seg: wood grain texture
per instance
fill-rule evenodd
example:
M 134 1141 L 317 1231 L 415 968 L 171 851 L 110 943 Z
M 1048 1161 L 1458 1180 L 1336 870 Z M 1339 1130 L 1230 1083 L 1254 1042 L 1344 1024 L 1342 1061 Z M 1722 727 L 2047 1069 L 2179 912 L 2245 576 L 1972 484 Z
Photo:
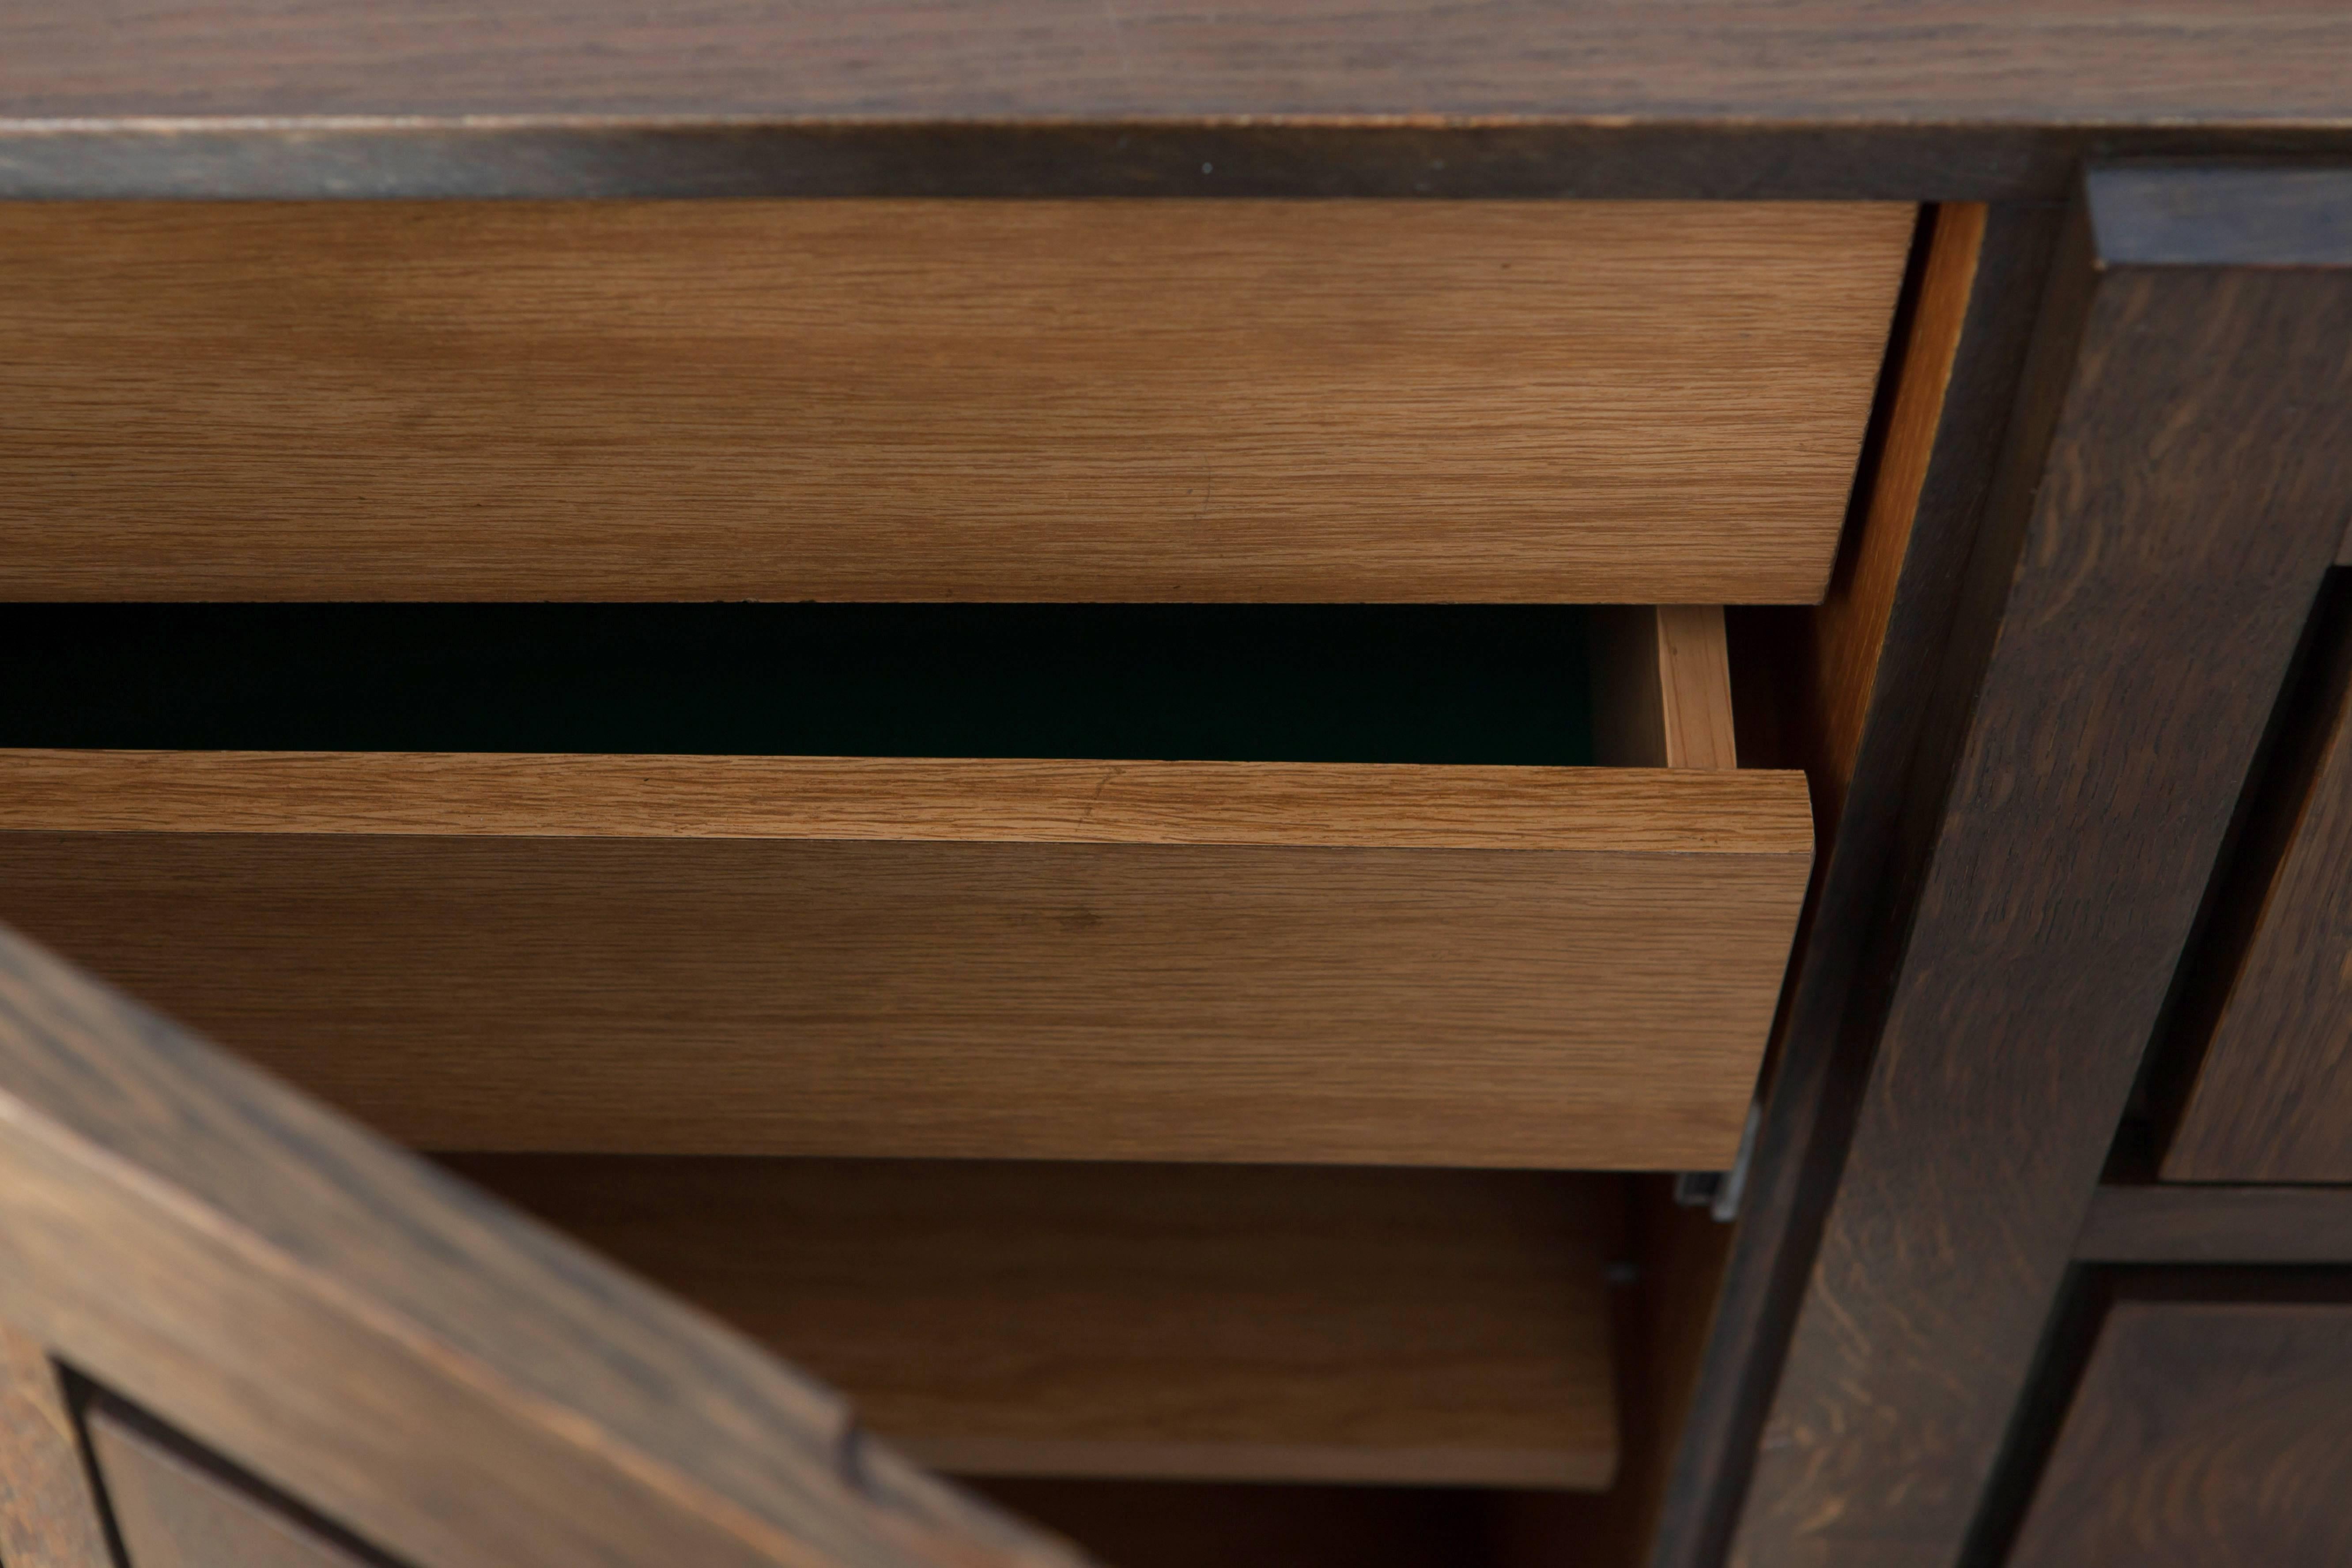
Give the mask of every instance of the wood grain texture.
M 1134 847 L 29 834 L 9 837 L 6 914 L 66 952 L 194 1018 L 236 1048 L 405 1143 L 425 1148 L 1249 1160 L 1623 1168 L 1720 1168 L 1736 1145 L 1805 874 L 1802 858 L 1549 856 L 1489 851 L 1202 849 Z
M 1602 855 L 1804 857 L 1811 829 L 1801 777 L 1788 771 L 1663 772 L 1635 769 L 1454 765 L 486 753 L 0 750 L 0 831 L 659 839 L 677 838 L 1554 851 Z
M 92 1449 L 104 1481 L 130 1568 L 365 1568 L 366 1560 L 351 1554 L 236 1485 L 101 1406 L 91 1413 L 89 1426 Z
M 1062 1545 L 1017 1526 L 863 1436 L 837 1397 L 698 1315 L 415 1161 L 0 930 L 0 1318 L 182 1435 L 416 1568 L 667 1568 L 673 1564 L 970 1568 L 1074 1563 Z
M 128 116 L 598 116 L 653 120 L 1025 121 L 1274 118 L 1457 121 L 1527 116 L 1749 121 L 2040 124 L 2340 124 L 2348 117 L 2340 65 L 2352 47 L 2352 24 L 2328 0 L 2194 1 L 2154 12 L 2084 0 L 1920 0 L 1893 12 L 1855 0 L 1806 0 L 1767 7 L 1709 0 L 1663 8 L 1632 0 L 1496 0 L 1464 28 L 1422 6 L 1368 0 L 1297 0 L 1228 13 L 1144 0 L 1109 10 L 1077 0 L 900 0 L 882 5 L 719 0 L 656 19 L 619 0 L 134 0 L 95 13 L 50 0 L 16 5 L 0 35 L 0 98 L 12 114 L 46 120 Z
M 1745 1567 L 1953 1563 L 1993 1461 L 2299 629 L 2340 537 L 2352 474 L 2352 277 L 2324 270 L 2220 269 L 2105 258 L 2088 223 L 2078 222 L 2054 276 L 2034 368 L 1975 563 L 1926 765 L 1953 767 L 1836 1197 L 1830 1207 L 1729 1560 Z
M 1916 296 L 1875 466 L 1871 472 L 1864 508 L 1821 605 L 1806 619 L 1810 702 L 1805 707 L 1818 732 L 1807 775 L 1815 786 L 1817 813 L 1829 835 L 1843 816 L 1846 793 L 1854 775 L 1901 577 L 1949 397 L 1987 228 L 1988 209 L 1969 203 L 1938 206 L 1926 237 Z
M 2285 733 L 2258 785 L 2196 959 L 2196 985 L 2186 993 L 2179 1029 L 2195 1056 L 2185 1087 L 2164 1098 L 2178 1102 L 2158 1170 L 2168 1182 L 2352 1184 L 2352 612 L 2336 602 L 2319 615 L 2306 701 L 2290 694 Z
M 1721 606 L 1608 606 L 1590 613 L 1594 636 L 1607 649 L 1595 659 L 1594 738 L 1602 762 L 1626 767 L 1731 770 L 1738 766 L 1728 651 Z
M 98 1505 L 89 1484 L 72 1414 L 68 1408 L 58 1369 L 38 1344 L 0 1321 L 0 1563 L 10 1568 L 108 1568 L 111 1561 Z
M 1654 609 L 1658 643 L 1657 658 L 1663 700 L 1664 765 L 1669 768 L 1730 770 L 1738 767 L 1727 646 L 1721 606 L 1663 605 Z
M 1826 581 L 1912 219 L 1899 205 L 866 202 L 0 205 L 11 286 L 0 295 L 0 395 L 20 410 L 0 435 L 0 585 L 19 599 L 634 599 L 1808 602 Z
M 2352 1558 L 2352 1513 L 2343 1503 L 2352 1479 L 2352 1306 L 2339 1301 L 2123 1300 L 2110 1307 L 2008 1563 L 2011 1568 L 2202 1568 L 2213 1564 L 2263 1564 L 2267 1568 L 2328 1568 Z
M 1603 1184 L 1547 1175 L 1345 1169 L 461 1155 L 445 1162 L 463 1176 L 716 1315 L 845 1392 L 872 1429 L 920 1461 L 959 1473 L 1606 1488 L 1616 1466 L 1617 1427 L 1597 1208 Z
M 1874 423 L 1884 434 L 1867 465 L 1830 595 L 1818 611 L 1750 611 L 1740 631 L 1762 616 L 1802 623 L 1742 644 L 1741 674 L 1773 674 L 1759 645 L 1814 653 L 1779 664 L 1790 741 L 1816 791 L 1823 849 L 1769 1058 L 1756 1147 L 1689 1415 L 1658 1521 L 1654 1568 L 1718 1568 L 1730 1539 L 1854 1120 L 1934 822 L 1942 810 L 1942 776 L 1914 764 L 1950 639 L 1951 625 L 2025 362 L 2058 229 L 2055 211 L 2004 205 L 1985 213 L 1979 237 L 1970 213 L 1933 208 L 1916 254 L 1906 321 L 1892 344 Z M 1924 479 L 1907 511 L 1880 480 L 1903 447 L 1894 437 L 1895 407 L 1938 401 Z M 1935 312 L 1923 308 L 1929 274 L 1964 272 L 1971 279 L 1948 373 Z M 1865 552 L 1898 559 L 1892 593 L 1881 602 L 1859 566 Z M 1810 721 L 1852 702 L 1863 715 L 1853 752 L 1840 748 L 1833 725 Z M 1822 658 L 1822 649 L 1875 644 L 1874 661 Z M 1920 377 L 1945 381 L 1941 397 L 1912 387 Z M 1848 679 L 1866 681 L 1866 693 L 1850 699 L 1838 689 Z M 1904 535 L 1899 548 L 1875 537 L 1890 528 Z
M 2347 175 L 2340 165 L 2250 167 L 2174 161 L 2119 164 L 2105 169 L 2088 189 L 2091 217 L 2111 258 L 2127 262 L 2148 257 L 2174 266 L 2345 268 L 2352 266 L 2352 211 L 2344 201 Z
M 1808 868 L 1801 783 L 1790 774 L 1498 769 L 1456 770 L 1297 767 L 1292 793 L 1246 769 L 676 759 L 297 757 L 89 754 L 11 754 L 10 825 L 50 825 L 0 836 L 9 869 L 0 915 L 408 1145 L 435 1149 L 1223 1160 L 1658 1168 L 1721 1166 L 1736 1144 Z M 1746 824 L 1721 799 L 1763 808 Z
M 2352 1189 L 2301 1186 L 2242 1186 L 2147 1183 L 2107 1183 L 2095 1190 L 2074 1245 L 2074 1256 L 2082 1262 L 2218 1265 L 2352 1264 Z

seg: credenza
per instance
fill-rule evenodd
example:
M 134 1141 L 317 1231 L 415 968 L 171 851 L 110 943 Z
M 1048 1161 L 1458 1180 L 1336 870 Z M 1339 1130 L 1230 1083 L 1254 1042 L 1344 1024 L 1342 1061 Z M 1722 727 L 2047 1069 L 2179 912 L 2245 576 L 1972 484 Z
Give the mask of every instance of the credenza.
M 1393 1568 L 1921 1568 L 2338 1563 L 2352 1556 L 2352 13 L 2279 3 L 2129 16 L 2100 5 L 1378 5 L 713 4 L 662 14 L 593 0 L 221 0 L 80 10 L 37 0 L 0 17 L 0 1568 L 1339 1563 Z

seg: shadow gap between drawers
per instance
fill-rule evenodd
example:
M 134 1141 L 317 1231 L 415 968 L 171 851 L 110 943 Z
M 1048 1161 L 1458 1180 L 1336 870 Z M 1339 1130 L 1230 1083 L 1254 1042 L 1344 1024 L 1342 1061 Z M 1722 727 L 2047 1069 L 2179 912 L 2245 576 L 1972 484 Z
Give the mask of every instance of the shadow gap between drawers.
M 12 671 L 0 704 L 0 745 L 14 747 L 1107 758 L 1110 759 L 1590 765 L 1596 762 L 1586 612 L 1572 606 L 696 604 L 80 604 L 11 605 L 0 612 L 0 666 Z

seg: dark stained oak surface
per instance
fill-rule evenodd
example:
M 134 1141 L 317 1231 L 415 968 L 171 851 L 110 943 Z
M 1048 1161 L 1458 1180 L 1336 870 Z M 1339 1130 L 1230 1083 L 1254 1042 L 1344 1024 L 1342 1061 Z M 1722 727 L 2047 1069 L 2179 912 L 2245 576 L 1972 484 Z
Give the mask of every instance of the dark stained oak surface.
M 90 1442 L 130 1568 L 362 1568 L 364 1562 L 258 1499 L 229 1479 L 107 1408 L 91 1412 L 88 1423 Z
M 862 1432 L 836 1395 L 686 1308 L 342 1121 L 5 931 L 0 931 L 0 1315 L 47 1351 L 210 1452 L 416 1568 L 1069 1568 L 1068 1550 L 940 1482 Z
M 2011 450 L 1982 534 L 1947 674 L 1956 700 L 1929 718 L 1925 765 L 1952 768 L 1841 1184 L 1831 1205 L 1730 1558 L 1742 1568 L 1941 1568 L 1956 1560 L 2070 1258 L 2076 1233 L 2304 622 L 2342 536 L 2352 459 L 2352 272 L 2170 265 L 2145 252 L 2114 262 L 2087 222 L 2062 251 Z
M 1306 0 L 1214 9 L 1170 0 L 723 1 L 664 9 L 614 0 L 25 0 L 0 16 L 0 195 L 205 196 L 933 195 L 1730 195 L 1968 199 L 2060 196 L 2084 156 L 2330 153 L 2352 147 L 2352 14 L 2333 0 L 2202 0 L 2155 8 L 2115 0 L 1502 0 L 1440 7 L 1406 0 Z
M 40 1345 L 0 1321 L 0 1563 L 8 1568 L 105 1568 L 110 1560 L 99 1509 L 89 1484 L 59 1373 Z
M 2346 1301 L 2132 1300 L 2110 1306 L 2014 1547 L 2005 1562 L 2013 1568 L 2338 1568 L 2352 1553 L 2352 1309 Z
M 1916 0 L 1898 5 L 1820 0 L 1759 5 L 1733 0 L 1504 0 L 1435 8 L 1417 0 L 1288 0 L 1259 6 L 1209 7 L 1179 0 L 716 0 L 667 13 L 625 0 L 131 0 L 107 5 L 20 0 L 0 29 L 0 108 L 14 117 L 511 115 L 877 120 L 1631 116 L 1720 121 L 2345 122 L 2352 118 L 2352 16 L 2334 0 L 2200 1 L 2155 8 L 2099 0 Z
M 2169 1182 L 2352 1184 L 2352 595 L 2339 573 L 2315 623 L 2309 671 L 2284 701 L 2281 742 L 2259 785 L 2220 890 L 2168 1054 L 2159 1103 L 2173 1115 L 2158 1173 Z
M 2211 1264 L 2315 1264 L 2352 1262 L 2352 1186 L 2235 1185 L 2149 1182 L 2104 1184 L 2095 1193 L 2074 1251 L 2082 1262 Z
M 2247 169 L 2158 163 L 2109 168 L 2089 187 L 2092 214 L 2109 261 L 2121 264 L 2144 259 L 2162 265 L 2330 268 L 2352 267 L 2352 206 L 2344 200 L 2346 175 L 2336 167 Z

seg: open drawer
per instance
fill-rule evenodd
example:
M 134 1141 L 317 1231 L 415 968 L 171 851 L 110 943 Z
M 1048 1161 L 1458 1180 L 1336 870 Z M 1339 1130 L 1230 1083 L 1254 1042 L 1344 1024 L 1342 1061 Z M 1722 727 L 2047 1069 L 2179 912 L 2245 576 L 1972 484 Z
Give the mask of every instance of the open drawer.
M 312 610 L 310 643 L 267 633 L 268 607 L 99 606 L 11 612 L 12 637 L 47 649 L 18 692 L 10 738 L 49 742 L 0 752 L 0 918 L 412 1146 L 445 1150 L 1288 1162 L 1571 1168 L 1721 1168 L 1734 1154 L 1809 872 L 1811 831 L 1801 774 L 1735 769 L 1720 611 L 1076 608 L 1129 640 L 1095 647 L 1088 671 L 1169 650 L 1223 649 L 1224 684 L 1177 698 L 1150 684 L 1000 704 L 1003 717 L 1191 712 L 1208 727 L 1187 739 L 1126 733 L 1128 750 L 1202 761 L 759 754 L 736 733 L 701 755 L 646 745 L 566 682 L 585 663 L 642 670 L 668 644 L 557 637 L 546 616 L 625 611 L 562 606 L 469 607 L 437 621 L 395 605 Z M 1331 723 L 1346 687 L 1369 723 L 1407 710 L 1445 721 L 1507 671 L 1548 721 L 1522 752 L 1545 764 L 1465 763 L 1445 737 L 1391 747 L 1352 731 L 1281 744 L 1311 726 L 1266 711 L 1260 742 L 1215 728 L 1226 717 L 1271 705 L 1317 659 L 1328 680 L 1294 706 Z M 899 706 L 726 646 L 663 672 L 644 722 L 656 731 L 699 692 L 818 690 L 828 718 L 771 739 L 770 749 L 818 751 Z M 908 609 L 838 663 L 841 680 L 898 668 L 932 697 L 1016 640 L 998 631 L 893 666 L 940 612 Z M 414 679 L 421 653 L 519 704 L 489 716 Z M 299 675 L 393 691 L 373 718 L 301 698 Z M 841 617 L 849 606 L 644 606 L 635 616 Z M 576 735 L 619 751 L 474 751 L 476 724 L 505 736 Z M 467 641 L 467 616 L 539 615 L 532 635 Z M 1444 615 L 1486 633 L 1402 637 L 1386 617 Z M 1236 619 L 1318 615 L 1271 643 L 1231 635 Z M 928 734 L 961 738 L 973 704 L 955 698 Z M 1219 636 L 1186 635 L 1184 616 L 1225 615 Z
M 1826 586 L 1916 216 L 1897 203 L 807 200 L 636 202 L 18 203 L 1 205 L 0 592 L 21 600 L 638 599 L 1810 603 Z

